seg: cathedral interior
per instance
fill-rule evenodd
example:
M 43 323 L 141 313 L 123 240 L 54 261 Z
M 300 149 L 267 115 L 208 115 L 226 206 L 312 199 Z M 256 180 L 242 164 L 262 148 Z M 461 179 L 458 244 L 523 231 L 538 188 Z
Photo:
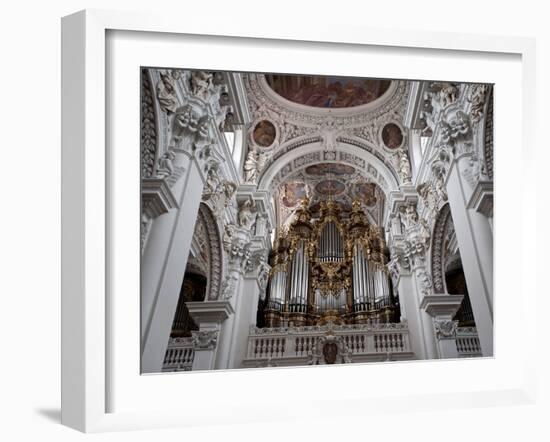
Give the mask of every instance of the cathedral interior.
M 481 357 L 493 357 L 493 86 L 489 84 L 319 76 L 141 68 L 141 360 L 143 373 Z

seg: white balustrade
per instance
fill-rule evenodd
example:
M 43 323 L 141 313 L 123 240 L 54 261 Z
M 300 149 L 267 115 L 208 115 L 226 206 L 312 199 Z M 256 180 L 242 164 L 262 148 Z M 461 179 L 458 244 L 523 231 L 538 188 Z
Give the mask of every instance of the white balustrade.
M 186 371 L 191 370 L 194 358 L 194 352 L 192 338 L 170 338 L 165 356 L 162 370 L 163 372 Z
M 480 343 L 476 328 L 474 327 L 458 327 L 456 335 L 456 345 L 459 357 L 477 357 L 482 356 L 482 352 Z
M 408 328 L 406 322 L 397 324 L 339 325 L 331 324 L 320 326 L 265 328 L 251 327 L 248 339 L 248 350 L 244 366 L 256 366 L 261 365 L 262 361 L 271 361 L 276 365 L 299 365 L 304 363 L 311 354 L 315 352 L 318 341 L 323 336 L 333 336 L 347 348 L 354 362 L 387 359 L 389 354 L 396 359 L 414 359 L 410 346 Z

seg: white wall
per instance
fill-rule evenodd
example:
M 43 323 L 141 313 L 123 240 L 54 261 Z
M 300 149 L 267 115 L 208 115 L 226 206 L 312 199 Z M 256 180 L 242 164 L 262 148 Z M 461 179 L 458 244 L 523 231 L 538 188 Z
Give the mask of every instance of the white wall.
M 207 3 L 159 0 L 152 2 L 137 0 L 59 0 L 55 2 L 22 1 L 3 2 L 0 17 L 0 41 L 2 57 L 0 107 L 2 166 L 1 256 L 0 291 L 2 302 L 0 326 L 2 367 L 0 382 L 2 422 L 0 436 L 3 440 L 84 440 L 84 436 L 59 425 L 60 307 L 60 17 L 85 7 L 124 9 L 155 9 L 171 14 L 180 14 L 182 19 L 207 20 L 209 14 L 257 18 L 259 28 L 264 22 L 273 23 L 279 18 L 299 22 L 316 22 L 330 34 L 330 24 L 336 22 L 411 29 L 537 36 L 539 96 L 549 99 L 548 84 L 540 80 L 550 78 L 550 36 L 544 2 L 533 0 L 510 2 L 467 0 L 456 2 L 427 1 L 359 2 L 350 0 L 323 4 L 280 0 L 265 4 L 266 10 L 256 2 L 211 0 Z M 391 427 L 391 439 L 409 439 L 413 434 L 425 440 L 463 440 L 462 431 L 454 431 L 457 422 L 477 439 L 506 440 L 520 439 L 541 440 L 535 433 L 543 427 L 548 416 L 541 407 L 526 406 L 457 411 L 421 412 L 367 418 L 363 424 L 373 423 L 370 437 L 386 437 Z M 260 431 L 265 441 L 280 439 L 275 432 L 261 425 L 246 427 L 176 430 L 101 435 L 93 440 L 119 440 L 146 441 L 160 437 L 170 440 L 220 440 L 240 433 L 241 440 L 256 439 Z M 335 418 L 330 424 L 319 422 L 277 424 L 277 431 L 295 432 L 295 439 L 344 440 L 353 438 L 354 428 Z M 540 188 L 547 188 L 543 166 L 550 163 L 546 126 L 550 116 L 540 99 L 537 112 L 541 141 L 537 163 Z M 541 256 L 538 262 L 540 276 L 547 259 L 542 258 L 543 242 L 549 239 L 541 234 L 538 239 Z M 538 308 L 540 325 L 549 307 L 547 296 Z M 548 405 L 548 379 L 540 379 L 544 404 Z M 540 373 L 549 372 L 548 358 L 545 354 L 546 362 L 540 364 Z M 540 331 L 548 336 L 548 328 Z M 237 12 L 239 5 L 248 5 Z

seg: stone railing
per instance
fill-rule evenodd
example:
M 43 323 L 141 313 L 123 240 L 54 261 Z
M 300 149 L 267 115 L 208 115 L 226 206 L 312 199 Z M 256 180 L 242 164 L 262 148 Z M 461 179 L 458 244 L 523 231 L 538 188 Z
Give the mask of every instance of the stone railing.
M 336 325 L 330 323 L 322 326 L 263 328 L 251 327 L 248 339 L 247 354 L 243 366 L 247 367 L 273 365 L 305 365 L 311 362 L 312 354 L 319 351 L 318 343 L 321 338 L 330 337 L 340 344 L 351 362 L 358 362 L 414 359 L 409 340 L 409 331 L 406 323 L 398 323 L 367 325 Z
M 477 331 L 475 327 L 458 327 L 456 335 L 456 344 L 459 357 L 478 357 L 482 356 L 482 353 L 480 343 L 478 336 Z
M 191 337 L 184 337 L 182 338 L 170 338 L 165 357 L 162 370 L 163 372 L 186 371 L 190 371 L 192 368 L 194 356 L 193 342 Z

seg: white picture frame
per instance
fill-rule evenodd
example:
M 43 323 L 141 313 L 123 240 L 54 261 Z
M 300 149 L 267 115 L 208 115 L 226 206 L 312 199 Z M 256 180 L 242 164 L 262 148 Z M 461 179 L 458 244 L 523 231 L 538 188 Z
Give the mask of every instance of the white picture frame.
M 153 38 L 157 44 L 163 38 L 177 45 L 178 38 L 192 37 L 197 41 L 211 37 L 243 42 L 258 46 L 266 42 L 273 47 L 286 44 L 337 45 L 341 50 L 367 46 L 375 51 L 420 51 L 436 58 L 449 54 L 469 54 L 482 61 L 484 54 L 513 58 L 520 63 L 522 117 L 517 128 L 522 156 L 534 155 L 534 117 L 535 87 L 535 47 L 532 39 L 413 31 L 396 31 L 338 26 L 329 28 L 306 26 L 296 28 L 283 24 L 258 26 L 250 22 L 229 23 L 214 19 L 207 22 L 181 21 L 176 17 L 137 13 L 88 10 L 65 17 L 62 22 L 62 308 L 62 423 L 83 432 L 93 432 L 208 424 L 211 420 L 231 422 L 258 422 L 266 419 L 265 412 L 273 420 L 296 417 L 291 410 L 272 408 L 259 412 L 244 384 L 259 382 L 267 376 L 277 376 L 290 382 L 308 375 L 303 368 L 276 370 L 261 370 L 190 374 L 194 386 L 211 383 L 209 392 L 220 391 L 219 397 L 209 397 L 208 401 L 217 412 L 207 415 L 200 407 L 192 414 L 189 409 L 154 406 L 127 410 L 113 405 L 110 396 L 114 388 L 112 373 L 116 372 L 111 337 L 116 319 L 109 294 L 113 287 L 110 270 L 112 251 L 109 246 L 114 231 L 110 226 L 114 199 L 110 193 L 111 154 L 108 149 L 112 134 L 106 132 L 106 120 L 112 116 L 107 107 L 110 77 L 105 76 L 107 65 L 115 53 L 109 50 L 108 37 L 114 33 Z M 526 321 L 527 312 L 522 310 L 523 351 L 516 354 L 518 361 L 510 370 L 511 375 L 506 381 L 499 378 L 485 389 L 475 384 L 470 391 L 462 385 L 460 392 L 439 392 L 438 383 L 421 394 L 391 386 L 370 396 L 359 388 L 356 393 L 341 397 L 334 393 L 323 399 L 316 397 L 309 399 L 310 410 L 303 415 L 320 417 L 328 413 L 327 401 L 339 400 L 339 413 L 359 414 L 417 407 L 426 409 L 470 407 L 473 399 L 477 405 L 522 404 L 533 403 L 535 395 L 535 321 Z M 496 359 L 489 361 L 438 361 L 407 364 L 413 377 L 430 368 L 452 370 L 453 364 L 472 373 L 476 370 L 483 376 L 490 376 L 493 369 L 505 370 L 511 363 L 499 353 L 499 340 L 504 334 L 496 328 Z M 155 390 L 184 382 L 187 374 L 167 376 L 143 376 L 136 372 L 146 396 Z M 527 276 L 527 266 L 522 264 L 520 285 L 522 306 L 536 303 L 535 281 Z M 514 194 L 523 199 L 522 219 L 534 218 L 535 196 L 522 187 Z M 242 397 L 232 402 L 224 398 L 223 392 L 234 395 L 236 386 L 243 389 Z M 358 376 L 364 365 L 346 368 L 346 376 Z M 319 369 L 334 378 L 343 368 Z M 530 249 L 521 248 L 521 262 L 525 265 Z M 399 364 L 388 364 L 393 377 L 400 371 Z M 497 295 L 495 304 L 497 310 L 508 302 Z M 524 222 L 518 235 L 526 239 L 528 232 Z M 174 63 L 173 67 L 201 67 Z M 232 65 L 247 70 L 242 61 Z M 495 115 L 499 112 L 497 88 Z M 497 220 L 498 224 L 498 186 L 497 182 Z M 136 103 L 139 88 L 135 83 Z

